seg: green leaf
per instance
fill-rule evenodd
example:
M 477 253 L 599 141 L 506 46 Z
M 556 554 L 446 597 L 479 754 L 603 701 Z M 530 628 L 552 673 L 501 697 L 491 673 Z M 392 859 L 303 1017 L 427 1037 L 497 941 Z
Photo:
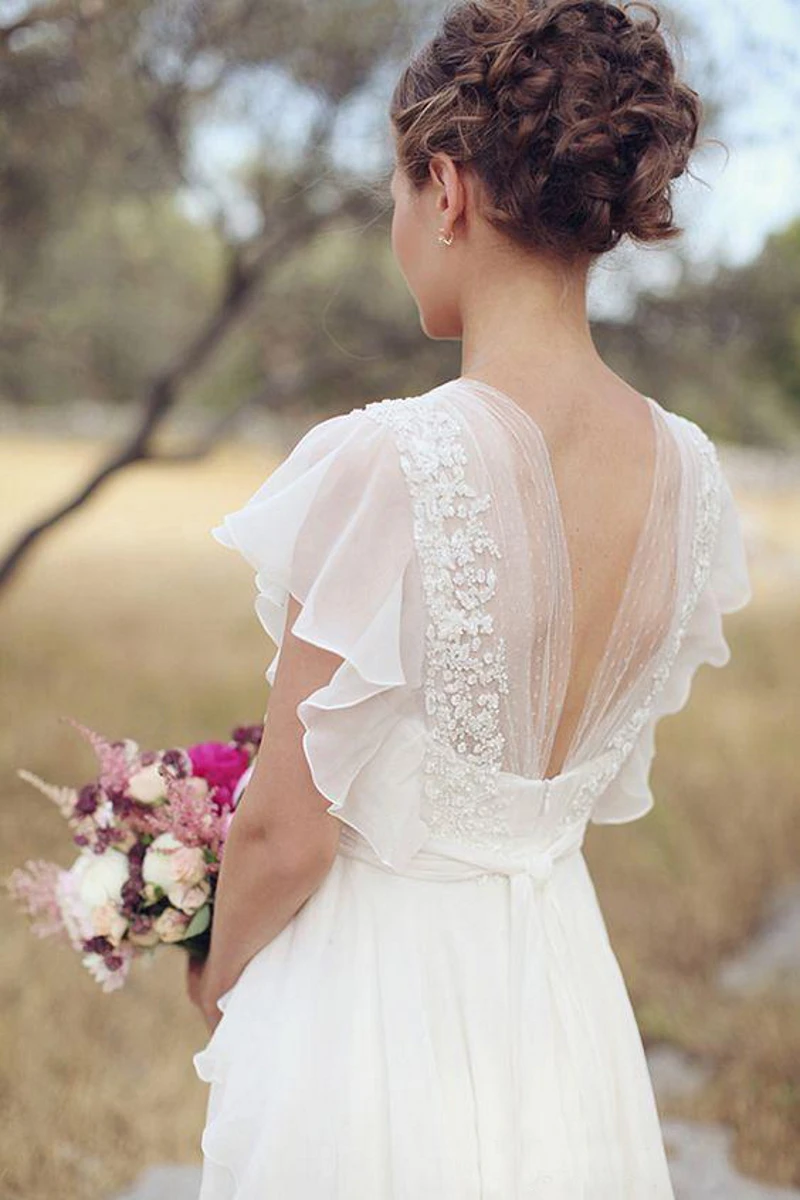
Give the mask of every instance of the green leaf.
M 211 905 L 207 903 L 195 912 L 195 913 L 186 929 L 184 936 L 184 940 L 194 936 L 203 932 L 208 928 L 211 918 Z

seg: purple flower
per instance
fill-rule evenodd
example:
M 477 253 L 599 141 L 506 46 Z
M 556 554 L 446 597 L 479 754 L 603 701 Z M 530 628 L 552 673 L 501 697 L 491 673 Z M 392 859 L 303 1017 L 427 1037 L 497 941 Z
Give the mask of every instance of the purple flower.
M 164 751 L 160 756 L 162 764 L 168 767 L 176 777 L 183 778 L 188 774 L 190 765 L 185 751 L 180 748 L 172 748 Z
M 127 817 L 134 806 L 135 802 L 122 791 L 116 788 L 110 788 L 107 792 L 113 810 L 116 815 L 123 818 Z
M 95 784 L 89 783 L 80 788 L 75 806 L 75 812 L 83 816 L 90 815 L 96 811 L 100 798 L 101 789 Z
M 84 940 L 83 945 L 84 952 L 89 953 L 97 953 L 104 955 L 112 951 L 113 948 L 109 940 L 104 936 L 95 936 Z
M 94 848 L 96 853 L 102 853 L 116 841 L 119 831 L 113 827 L 105 827 L 97 830 L 95 844 Z
M 131 908 L 136 906 L 140 899 L 140 887 L 138 881 L 129 879 L 123 883 L 121 890 L 121 898 L 123 905 L 127 908 Z
M 249 725 L 237 726 L 232 732 L 232 740 L 238 744 L 250 744 L 257 748 L 260 744 L 263 733 L 263 723 Z

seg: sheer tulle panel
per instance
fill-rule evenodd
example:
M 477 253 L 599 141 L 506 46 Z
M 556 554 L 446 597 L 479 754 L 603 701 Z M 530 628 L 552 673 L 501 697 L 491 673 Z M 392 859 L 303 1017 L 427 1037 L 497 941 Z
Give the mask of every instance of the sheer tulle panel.
M 483 518 L 502 552 L 494 561 L 496 584 L 490 607 L 495 629 L 506 642 L 509 689 L 500 699 L 504 742 L 503 770 L 540 778 L 550 758 L 569 681 L 574 606 L 568 549 L 546 441 L 536 423 L 511 398 L 487 386 L 455 382 L 451 395 L 443 398 L 452 412 L 461 413 L 467 477 L 477 492 L 491 498 Z M 599 660 L 561 767 L 563 772 L 601 753 L 622 723 L 646 700 L 656 663 L 676 630 L 690 586 L 699 481 L 699 457 L 679 421 L 653 401 L 654 469 L 648 507 L 603 654 Z
M 617 727 L 639 699 L 639 685 L 650 678 L 655 658 L 668 639 L 679 612 L 680 583 L 682 575 L 679 557 L 681 521 L 683 466 L 680 448 L 660 411 L 654 408 L 656 446 L 655 469 L 650 503 L 625 586 L 607 643 L 564 758 L 564 770 L 601 752 Z
M 460 391 L 457 407 L 461 407 L 470 482 L 481 492 L 493 497 L 485 518 L 501 552 L 495 563 L 497 586 L 492 602 L 493 625 L 505 640 L 509 687 L 500 700 L 504 737 L 503 770 L 534 777 L 539 775 L 549 756 L 554 733 L 553 713 L 561 709 L 567 677 L 572 620 L 571 593 L 560 514 L 542 444 L 509 408 L 488 393 L 483 397 Z
M 519 705 L 519 737 L 525 743 L 524 774 L 535 777 L 543 774 L 551 753 L 556 730 L 553 716 L 562 710 L 568 678 L 573 619 L 573 601 L 568 561 L 558 499 L 546 459 L 544 445 L 535 439 L 524 442 L 516 488 L 523 517 L 527 519 L 527 530 L 522 531 L 521 540 L 527 547 L 526 568 L 535 597 L 534 609 L 537 618 L 526 642 L 524 621 L 519 627 L 517 653 L 520 660 L 531 663 L 532 686 L 528 692 L 529 708 Z M 535 495 L 537 502 L 535 510 L 531 502 Z
M 673 557 L 674 585 L 674 610 L 665 636 L 659 643 L 646 669 L 642 669 L 638 678 L 619 699 L 615 707 L 602 722 L 598 722 L 579 749 L 581 761 L 606 749 L 613 734 L 640 708 L 648 708 L 655 674 L 674 637 L 680 635 L 682 618 L 691 598 L 694 574 L 700 560 L 696 543 L 701 482 L 701 465 L 696 448 L 685 434 L 684 427 L 667 413 L 664 418 L 674 433 L 674 456 L 680 464 L 678 493 L 674 517 L 675 539 Z

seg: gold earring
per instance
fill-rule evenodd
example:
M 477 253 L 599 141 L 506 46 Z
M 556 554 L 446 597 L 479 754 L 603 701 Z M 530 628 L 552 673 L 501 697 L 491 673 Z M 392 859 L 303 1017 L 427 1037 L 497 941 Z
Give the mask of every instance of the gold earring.
M 438 236 L 438 242 L 448 246 L 452 244 L 454 236 L 454 234 L 451 230 L 449 237 L 444 235 L 444 229 L 440 229 Z

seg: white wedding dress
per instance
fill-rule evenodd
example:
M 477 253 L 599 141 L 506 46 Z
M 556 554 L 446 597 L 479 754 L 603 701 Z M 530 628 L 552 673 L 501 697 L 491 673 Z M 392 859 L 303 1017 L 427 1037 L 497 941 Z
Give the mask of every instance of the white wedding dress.
M 342 823 L 340 852 L 321 885 L 278 936 L 253 957 L 219 1004 L 224 1016 L 193 1064 L 209 1089 L 200 1200 L 674 1200 L 656 1106 L 638 1027 L 581 848 L 587 822 L 618 823 L 639 818 L 654 804 L 648 781 L 658 719 L 683 707 L 699 664 L 724 665 L 730 656 L 720 616 L 745 605 L 752 596 L 738 513 L 714 445 L 698 425 L 650 400 L 655 464 L 650 501 L 610 635 L 560 773 L 544 778 L 570 670 L 573 594 L 567 545 L 549 449 L 538 424 L 508 394 L 463 375 L 418 396 L 376 401 L 313 426 L 245 505 L 212 531 L 220 543 L 238 549 L 257 571 L 257 614 L 280 648 L 290 591 L 303 603 L 294 633 L 344 658 L 329 682 L 298 705 L 313 781 Z M 273 683 L 280 649 L 265 673 Z

